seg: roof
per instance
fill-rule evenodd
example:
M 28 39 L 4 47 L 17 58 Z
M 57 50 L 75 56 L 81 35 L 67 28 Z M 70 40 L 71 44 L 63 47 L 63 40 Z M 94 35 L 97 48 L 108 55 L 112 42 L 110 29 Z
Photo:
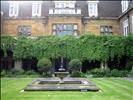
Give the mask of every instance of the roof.
M 109 18 L 107 17 L 115 18 L 121 15 L 121 2 L 120 0 L 114 1 L 101 1 L 99 0 L 98 7 L 98 14 L 99 16 L 97 17 L 107 18 L 105 17 Z M 28 3 L 24 5 L 21 4 L 20 6 L 19 15 L 18 17 L 32 17 L 31 12 L 32 12 L 31 9 L 32 9 L 31 2 Z M 77 8 L 81 8 L 81 15 L 85 17 L 89 17 L 88 10 L 88 2 L 86 1 L 77 1 L 75 7 Z M 49 10 L 50 8 L 54 8 L 54 2 L 52 1 L 43 1 L 42 4 L 42 14 L 41 14 L 42 16 L 40 17 L 44 17 L 49 16 Z M 8 15 L 9 11 L 9 3 L 7 1 L 3 1 L 1 5 L 1 9 L 4 13 L 4 16 L 7 17 L 8 17 L 9 13 Z

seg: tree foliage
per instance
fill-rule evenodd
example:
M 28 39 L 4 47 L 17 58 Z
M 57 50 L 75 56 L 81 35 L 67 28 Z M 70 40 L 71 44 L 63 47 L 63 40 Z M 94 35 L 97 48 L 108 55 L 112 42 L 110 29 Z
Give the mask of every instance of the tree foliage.
M 79 37 L 69 36 L 65 36 L 61 37 L 57 36 L 45 36 L 33 38 L 25 37 L 20 37 L 14 38 L 10 36 L 1 36 L 1 48 L 4 50 L 11 48 L 13 48 L 12 49 L 14 53 L 14 57 L 17 59 L 28 58 L 32 57 L 36 57 L 39 59 L 44 57 L 48 58 L 52 58 L 65 57 L 71 59 L 90 60 L 96 60 L 105 62 L 109 60 L 110 59 L 114 59 L 115 56 L 117 56 L 119 60 L 123 55 L 130 57 L 133 57 L 133 35 L 130 35 L 126 37 L 120 36 L 112 36 L 114 35 L 108 36 L 103 36 L 87 35 L 83 35 Z

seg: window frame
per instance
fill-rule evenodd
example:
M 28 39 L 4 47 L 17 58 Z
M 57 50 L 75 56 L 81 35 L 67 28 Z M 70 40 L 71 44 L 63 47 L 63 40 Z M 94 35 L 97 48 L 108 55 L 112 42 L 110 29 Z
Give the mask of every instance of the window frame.
M 128 8 L 129 4 L 129 0 L 123 0 L 121 1 L 122 9 L 122 13 L 126 11 Z
M 102 25 L 101 27 L 100 25 L 100 33 L 104 35 L 109 35 L 113 34 L 113 27 L 111 26 L 106 25 Z M 101 30 L 102 30 L 102 31 L 101 32 Z
M 123 35 L 126 36 L 128 35 L 129 31 L 129 24 L 128 19 L 127 19 L 123 21 Z
M 10 2 L 9 5 L 9 16 L 12 17 L 17 17 L 19 12 L 19 3 L 15 2 Z M 11 8 L 12 8 L 12 9 L 11 10 Z
M 33 2 L 32 5 L 32 16 L 37 17 L 35 16 L 40 17 L 41 16 L 41 12 L 42 8 L 41 10 L 42 7 L 41 2 Z
M 98 0 L 97 2 L 95 1 L 88 1 L 88 12 L 90 17 L 98 17 Z
M 32 27 L 29 25 L 19 25 L 17 28 L 17 33 L 18 35 L 27 36 L 31 36 L 32 32 Z M 27 32 L 29 31 L 28 27 L 29 29 L 30 27 L 30 32 Z M 26 31 L 25 33 L 22 31 Z M 30 33 L 30 34 L 29 35 L 29 33 Z
M 75 8 L 75 2 L 77 1 L 54 1 L 55 5 L 55 8 Z
M 68 32 L 71 31 L 71 30 L 68 29 L 68 25 L 72 25 L 72 30 L 72 34 L 70 35 L 78 36 L 78 24 L 66 23 L 57 23 L 53 24 L 52 25 L 52 34 L 54 35 L 58 35 L 57 32 L 59 31 L 57 25 L 61 25 L 62 28 L 61 31 L 68 31 Z M 77 29 L 74 29 L 74 25 L 77 25 Z M 53 26 L 55 25 L 56 29 L 53 29 Z M 66 26 L 66 30 L 64 28 L 65 24 Z M 59 34 L 59 36 L 60 36 L 60 35 Z M 62 35 L 61 34 L 61 36 L 62 36 Z

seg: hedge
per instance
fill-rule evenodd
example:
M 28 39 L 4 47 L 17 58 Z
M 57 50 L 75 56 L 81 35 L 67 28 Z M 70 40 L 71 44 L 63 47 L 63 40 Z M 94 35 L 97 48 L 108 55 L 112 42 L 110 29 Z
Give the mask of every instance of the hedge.
M 116 36 L 112 35 L 108 36 L 104 36 L 86 35 L 81 35 L 80 37 L 68 36 L 43 36 L 34 38 L 26 37 L 17 37 L 15 38 L 11 36 L 1 36 L 1 49 L 5 50 L 9 49 L 13 50 L 15 60 L 16 59 L 20 59 L 25 58 L 36 57 L 39 59 L 44 57 L 48 58 L 52 58 L 65 57 L 71 59 L 90 60 L 96 60 L 105 62 L 109 60 L 110 59 L 115 59 L 113 58 L 117 56 L 118 60 L 121 58 L 123 57 L 121 56 L 133 57 L 133 35 L 130 35 L 126 37 L 122 36 Z

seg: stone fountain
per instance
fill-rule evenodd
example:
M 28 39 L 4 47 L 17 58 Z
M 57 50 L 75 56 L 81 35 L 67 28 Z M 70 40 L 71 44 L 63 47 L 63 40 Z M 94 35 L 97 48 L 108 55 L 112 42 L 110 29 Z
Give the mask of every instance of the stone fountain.
M 55 72 L 55 74 L 54 72 L 55 76 L 60 78 L 60 82 L 58 83 L 64 83 L 63 79 L 70 74 L 68 73 L 70 72 L 66 72 L 64 67 L 63 66 L 63 58 L 61 58 L 61 64 L 59 70 L 58 68 L 59 72 Z
M 59 72 L 55 72 L 55 76 L 57 77 L 45 78 L 41 78 L 34 80 L 31 84 L 27 85 L 24 89 L 24 91 L 98 91 L 99 89 L 96 85 L 91 83 L 88 79 L 84 78 L 73 78 L 67 77 L 69 74 L 69 72 L 66 72 L 64 67 L 63 66 L 63 59 L 61 59 L 61 65 L 59 69 L 58 68 Z

